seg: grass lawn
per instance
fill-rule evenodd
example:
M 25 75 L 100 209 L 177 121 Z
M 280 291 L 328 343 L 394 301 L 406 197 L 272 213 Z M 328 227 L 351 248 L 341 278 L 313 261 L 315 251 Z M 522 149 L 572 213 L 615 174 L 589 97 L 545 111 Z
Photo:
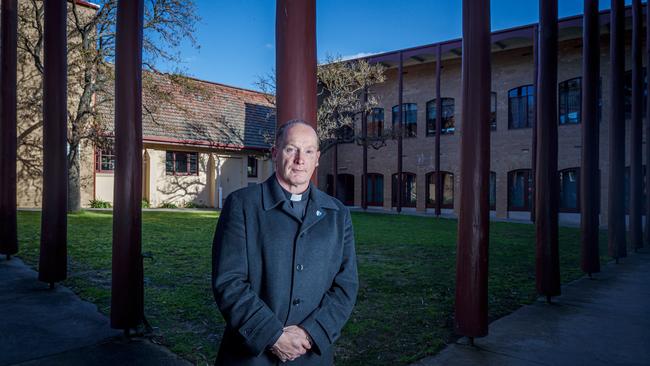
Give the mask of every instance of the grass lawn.
M 337 344 L 336 365 L 404 365 L 436 352 L 452 338 L 455 267 L 456 221 L 437 218 L 380 214 L 353 213 L 361 288 L 354 312 Z M 210 287 L 211 244 L 218 212 L 180 212 L 144 212 L 143 217 L 143 251 L 153 254 L 153 260 L 145 260 L 145 312 L 149 321 L 156 329 L 157 339 L 174 351 L 197 364 L 212 364 L 224 325 L 213 299 Z M 535 300 L 534 225 L 491 222 L 490 232 L 489 287 L 489 313 L 493 320 Z M 102 313 L 108 314 L 110 302 L 112 216 L 110 212 L 89 211 L 69 215 L 68 226 L 69 279 L 64 283 L 85 299 L 95 303 Z M 37 266 L 40 229 L 40 213 L 20 211 L 18 217 L 19 229 L 20 257 L 33 266 Z M 563 284 L 579 277 L 579 229 L 560 228 L 561 271 Z M 601 255 L 606 253 L 606 237 L 601 235 Z

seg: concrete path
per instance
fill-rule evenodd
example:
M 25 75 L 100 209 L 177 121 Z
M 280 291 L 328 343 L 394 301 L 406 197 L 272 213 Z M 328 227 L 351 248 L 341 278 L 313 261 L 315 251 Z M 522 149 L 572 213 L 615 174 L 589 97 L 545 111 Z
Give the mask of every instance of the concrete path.
M 489 336 L 475 340 L 475 347 L 467 346 L 468 340 L 464 338 L 449 346 L 437 355 L 422 360 L 412 366 L 455 365 L 621 365 L 650 365 L 650 249 L 644 248 L 638 253 L 632 253 L 618 264 L 611 263 L 604 266 L 601 273 L 595 274 L 593 279 L 583 278 L 562 287 L 563 295 L 555 299 L 553 304 L 548 304 L 542 299 L 490 324 Z
M 154 344 L 145 339 L 141 340 L 126 340 L 121 332 L 110 329 L 108 318 L 99 313 L 95 305 L 81 300 L 69 289 L 59 286 L 50 291 L 47 284 L 37 281 L 37 273 L 15 257 L 8 261 L 0 255 L 0 366 L 13 365 L 161 365 L 190 365 L 187 361 L 180 358 L 165 348 Z

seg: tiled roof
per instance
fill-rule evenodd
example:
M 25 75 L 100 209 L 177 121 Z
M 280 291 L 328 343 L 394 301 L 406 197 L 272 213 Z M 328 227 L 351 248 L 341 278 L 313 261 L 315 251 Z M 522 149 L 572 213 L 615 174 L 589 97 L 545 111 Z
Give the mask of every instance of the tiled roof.
M 258 92 L 190 78 L 153 73 L 144 73 L 143 84 L 150 86 L 143 88 L 143 135 L 144 141 L 181 143 L 182 144 L 211 146 L 219 148 L 244 149 L 269 149 L 275 129 L 275 111 L 268 95 Z M 113 125 L 113 102 L 102 104 L 101 112 L 108 125 Z

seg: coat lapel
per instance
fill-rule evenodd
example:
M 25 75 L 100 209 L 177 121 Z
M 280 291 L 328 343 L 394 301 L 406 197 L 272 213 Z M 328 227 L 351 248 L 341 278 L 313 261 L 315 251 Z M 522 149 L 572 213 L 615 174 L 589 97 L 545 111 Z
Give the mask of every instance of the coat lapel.
M 310 182 L 310 198 L 306 210 L 306 214 L 298 232 L 301 234 L 320 221 L 327 216 L 328 209 L 338 210 L 339 209 L 330 196 L 319 190 Z

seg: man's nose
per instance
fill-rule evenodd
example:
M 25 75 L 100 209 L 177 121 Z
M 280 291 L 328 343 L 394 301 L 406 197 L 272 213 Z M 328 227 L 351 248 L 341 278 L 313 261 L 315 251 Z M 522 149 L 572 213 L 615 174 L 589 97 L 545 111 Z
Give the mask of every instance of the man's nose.
M 302 163 L 304 161 L 303 156 L 303 155 L 300 150 L 297 150 L 294 157 L 294 162 L 298 164 Z

